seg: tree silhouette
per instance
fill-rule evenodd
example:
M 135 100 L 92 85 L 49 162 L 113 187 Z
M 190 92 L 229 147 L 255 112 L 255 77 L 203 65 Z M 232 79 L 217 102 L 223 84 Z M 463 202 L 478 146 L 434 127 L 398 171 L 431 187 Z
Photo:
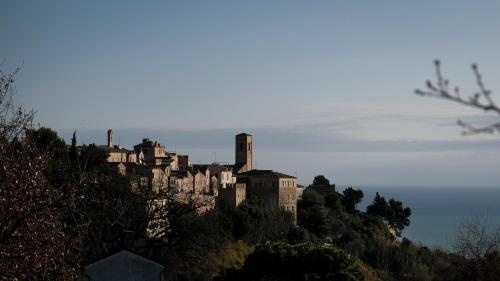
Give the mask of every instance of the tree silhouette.
M 330 181 L 323 175 L 319 175 L 315 176 L 313 181 L 313 185 L 329 185 L 330 183 Z

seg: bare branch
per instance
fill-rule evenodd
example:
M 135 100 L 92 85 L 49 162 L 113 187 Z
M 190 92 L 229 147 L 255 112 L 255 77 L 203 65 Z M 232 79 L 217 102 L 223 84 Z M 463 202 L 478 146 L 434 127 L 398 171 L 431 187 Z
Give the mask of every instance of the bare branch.
M 480 73 L 476 64 L 472 64 L 471 68 L 476 79 L 476 83 L 478 87 L 478 92 L 472 94 L 464 98 L 460 94 L 460 90 L 457 86 L 453 88 L 453 92 L 450 92 L 449 85 L 449 80 L 443 78 L 441 70 L 441 65 L 439 60 L 435 60 L 434 62 L 436 74 L 436 86 L 429 80 L 426 81 L 426 90 L 416 89 L 415 94 L 423 96 L 427 96 L 439 98 L 452 101 L 466 106 L 482 110 L 486 112 L 492 112 L 500 115 L 500 109 L 496 104 L 491 97 L 491 91 L 485 87 Z M 458 119 L 457 124 L 463 128 L 462 135 L 469 135 L 485 133 L 493 134 L 496 131 L 500 133 L 500 122 L 485 126 L 475 126 Z

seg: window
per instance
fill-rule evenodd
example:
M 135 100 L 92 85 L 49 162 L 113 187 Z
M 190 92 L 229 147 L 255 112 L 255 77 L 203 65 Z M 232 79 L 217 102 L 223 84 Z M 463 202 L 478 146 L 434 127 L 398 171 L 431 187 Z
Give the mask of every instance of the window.
M 243 151 L 244 147 L 244 144 L 242 143 L 240 143 L 240 147 L 239 150 L 242 151 Z
M 251 148 L 251 143 L 248 143 L 248 149 L 250 152 Z

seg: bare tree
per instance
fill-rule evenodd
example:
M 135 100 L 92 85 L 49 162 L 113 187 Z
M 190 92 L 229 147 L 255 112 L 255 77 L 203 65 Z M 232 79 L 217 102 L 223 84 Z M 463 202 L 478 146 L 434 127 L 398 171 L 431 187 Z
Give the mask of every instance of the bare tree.
M 459 229 L 456 242 L 455 249 L 457 253 L 461 258 L 457 260 L 456 268 L 461 280 L 496 281 L 500 275 L 500 227 L 492 227 L 487 218 L 475 217 L 463 222 Z
M 67 252 L 64 235 L 61 231 L 61 223 L 58 217 L 56 205 L 60 198 L 60 192 L 50 187 L 43 174 L 48 160 L 48 155 L 36 146 L 28 133 L 32 127 L 34 112 L 24 110 L 21 106 L 14 104 L 13 99 L 15 90 L 13 85 L 15 75 L 19 72 L 20 67 L 8 74 L 0 70 L 0 280 L 55 280 L 60 277 L 59 273 L 64 266 L 64 259 Z
M 475 217 L 471 219 L 463 221 L 459 228 L 455 247 L 458 254 L 469 259 L 480 260 L 500 250 L 500 227 L 492 228 L 488 222 L 488 218 Z
M 9 73 L 0 70 L 0 135 L 10 140 L 19 137 L 19 135 L 31 128 L 34 117 L 34 110 L 25 111 L 20 105 L 17 105 L 12 101 L 15 94 L 15 77 L 21 69 L 22 65 L 20 65 L 13 71 Z
M 434 83 L 429 80 L 426 81 L 426 90 L 416 89 L 415 94 L 423 96 L 429 96 L 443 99 L 451 101 L 487 112 L 491 112 L 500 115 L 500 108 L 495 103 L 491 97 L 491 91 L 484 86 L 481 75 L 476 64 L 472 64 L 471 68 L 472 68 L 476 81 L 478 87 L 478 91 L 465 97 L 461 95 L 459 87 L 456 86 L 450 89 L 450 84 L 448 79 L 443 78 L 439 59 L 434 61 L 437 81 Z M 473 125 L 458 118 L 457 124 L 463 128 L 462 134 L 467 135 L 483 133 L 495 133 L 495 131 L 500 133 L 500 122 L 487 125 Z

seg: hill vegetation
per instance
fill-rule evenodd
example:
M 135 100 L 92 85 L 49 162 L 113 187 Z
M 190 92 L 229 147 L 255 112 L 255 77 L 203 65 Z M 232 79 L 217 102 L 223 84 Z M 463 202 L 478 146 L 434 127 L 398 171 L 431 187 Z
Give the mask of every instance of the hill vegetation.
M 74 280 L 82 267 L 125 248 L 165 265 L 167 280 L 451 280 L 497 280 L 500 261 L 497 248 L 498 240 L 490 239 L 485 251 L 474 251 L 473 232 L 482 228 L 470 228 L 471 232 L 463 233 L 463 252 L 451 253 L 418 245 L 402 237 L 404 228 L 410 224 L 411 210 L 396 199 L 387 200 L 378 193 L 365 211 L 356 208 L 363 198 L 363 191 L 350 186 L 339 193 L 325 176 L 317 176 L 311 185 L 305 189 L 298 203 L 298 225 L 294 225 L 292 215 L 284 210 L 276 211 L 268 208 L 257 198 L 250 198 L 236 208 L 217 203 L 214 209 L 207 209 L 203 202 L 189 199 L 180 200 L 175 192 L 131 188 L 136 178 L 119 175 L 106 164 L 107 153 L 95 145 L 84 146 L 78 153 L 76 132 L 69 147 L 52 129 L 32 127 L 33 114 L 13 105 L 9 93 L 14 78 L 4 75 L 0 82 L 0 280 Z

